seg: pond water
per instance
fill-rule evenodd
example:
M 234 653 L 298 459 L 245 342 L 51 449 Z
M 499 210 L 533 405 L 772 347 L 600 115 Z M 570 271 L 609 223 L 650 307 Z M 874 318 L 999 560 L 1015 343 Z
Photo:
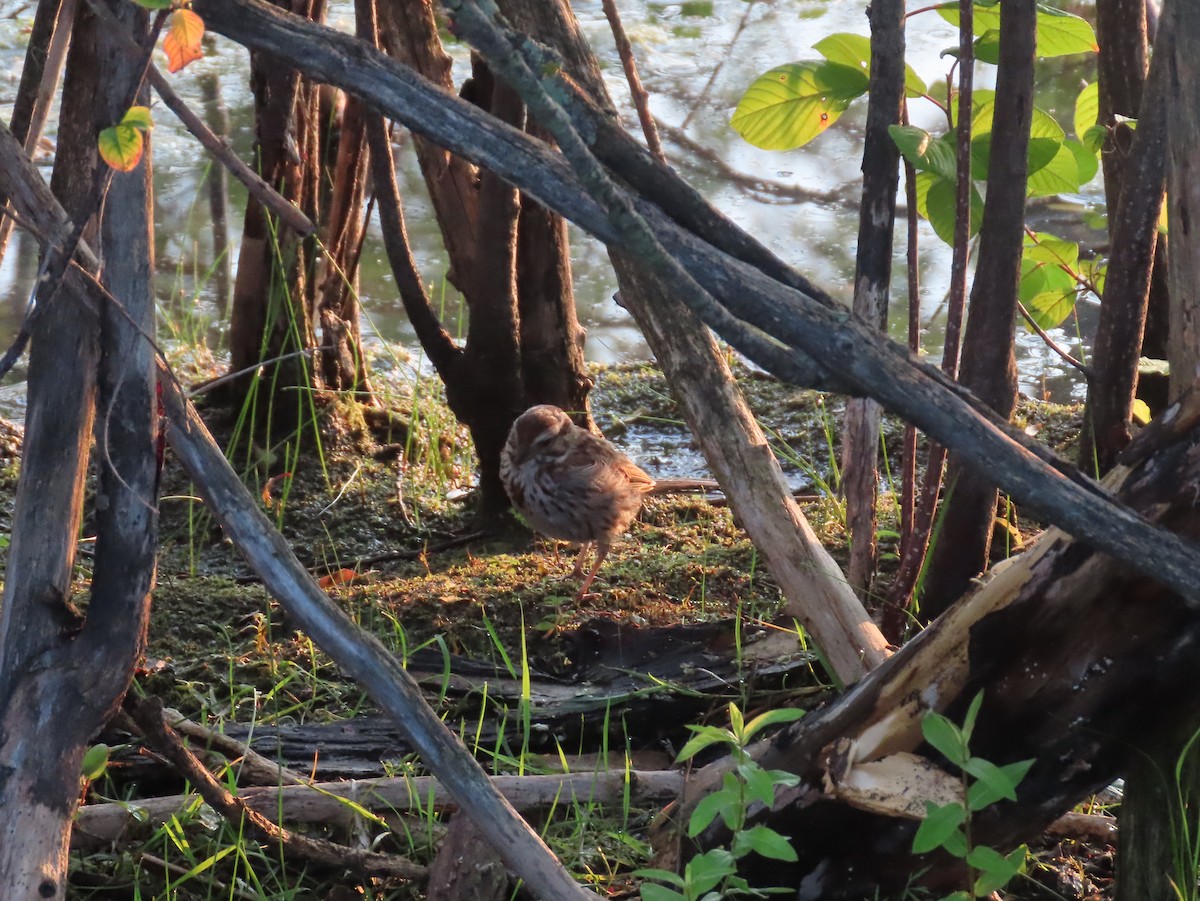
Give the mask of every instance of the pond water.
M 831 0 L 697 0 L 675 3 L 623 0 L 619 4 L 655 114 L 666 125 L 668 158 L 732 219 L 835 296 L 849 303 L 853 277 L 865 99 L 857 102 L 830 130 L 804 149 L 780 153 L 757 150 L 744 142 L 727 124 L 741 93 L 756 75 L 778 64 L 819 57 L 810 46 L 835 31 L 867 34 L 866 3 Z M 160 302 L 168 331 L 180 337 L 205 334 L 215 314 L 205 188 L 208 161 L 167 109 L 155 106 L 154 154 Z M 602 363 L 643 359 L 650 354 L 627 314 L 611 299 L 617 286 L 602 245 L 574 230 L 573 265 L 579 316 L 588 329 L 587 356 Z M 443 306 L 452 332 L 461 321 L 458 297 L 445 280 L 446 260 L 410 144 L 401 138 L 397 156 L 411 240 L 422 274 Z M 208 56 L 171 79 L 177 90 L 200 110 L 199 75 L 216 74 L 231 117 L 233 147 L 248 160 L 253 132 L 245 50 L 217 37 Z M 414 351 L 414 344 L 374 225 L 362 258 L 361 284 L 365 332 L 378 350 Z M 930 11 L 909 19 L 907 60 L 942 97 L 951 60 L 940 53 L 957 43 L 956 29 Z M 942 313 L 949 271 L 949 251 L 922 222 L 920 276 L 925 352 L 940 354 Z M 1021 333 L 1021 389 L 1031 396 L 1079 397 L 1083 386 L 1037 336 Z M 0 2 L 0 104 L 9 109 L 16 91 L 34 2 Z M 1074 57 L 1039 64 L 1038 103 L 1069 125 L 1075 95 L 1094 70 L 1093 59 Z M 11 334 L 37 265 L 34 245 L 17 235 L 0 271 L 0 331 Z M 613 98 L 627 106 L 628 91 L 599 0 L 575 0 L 573 7 L 604 64 Z M 898 223 L 891 331 L 903 341 L 907 316 L 903 221 Z M 1103 198 L 1096 184 L 1085 194 L 1034 210 L 1036 216 L 1064 210 L 1067 220 L 1077 221 L 1082 208 Z M 1060 342 L 1078 356 L 1091 328 L 1088 309 L 1081 309 L 1082 325 L 1054 332 Z M 917 100 L 910 107 L 913 123 L 942 132 L 942 114 L 929 102 Z M 237 233 L 245 194 L 231 179 L 231 232 Z M 995 68 L 979 65 L 976 86 L 989 88 Z M 352 28 L 349 12 L 336 11 L 329 19 L 337 28 Z M 452 46 L 465 76 L 466 51 Z M 18 389 L 0 387 L 0 405 Z

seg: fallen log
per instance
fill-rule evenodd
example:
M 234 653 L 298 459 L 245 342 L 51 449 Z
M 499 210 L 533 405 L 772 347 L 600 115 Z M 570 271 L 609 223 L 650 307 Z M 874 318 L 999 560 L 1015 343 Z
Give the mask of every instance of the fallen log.
M 961 864 L 946 855 L 913 856 L 910 849 L 919 811 L 956 772 L 922 740 L 921 719 L 933 709 L 960 723 L 970 700 L 982 690 L 985 697 L 970 747 L 973 754 L 1000 765 L 1031 758 L 1036 761 L 1017 791 L 1017 802 L 999 802 L 974 815 L 972 840 L 1003 850 L 1039 834 L 1050 822 L 1122 774 L 1142 743 L 1164 726 L 1200 712 L 1200 698 L 1193 689 L 1200 677 L 1200 619 L 1183 599 L 1132 569 L 1053 528 L 1031 549 L 1000 568 L 925 631 L 835 703 L 784 730 L 753 750 L 761 766 L 801 775 L 800 786 L 780 793 L 772 809 L 755 809 L 748 825 L 766 824 L 789 836 L 800 858 L 795 864 L 772 864 L 751 875 L 761 884 L 797 886 L 800 898 L 861 897 L 902 887 L 917 872 L 935 888 L 960 884 Z M 1133 509 L 1194 543 L 1200 532 L 1200 391 L 1193 390 L 1132 444 L 1105 484 Z M 722 761 L 701 770 L 687 788 L 676 822 L 684 822 L 696 803 L 718 785 L 729 763 Z M 729 838 L 719 820 L 696 841 L 699 849 L 723 845 Z M 912 779 L 915 757 L 926 767 L 927 778 Z
M 657 748 L 666 740 L 678 747 L 687 736 L 686 726 L 733 699 L 748 697 L 764 705 L 783 692 L 790 698 L 826 692 L 813 676 L 814 656 L 800 649 L 793 633 L 746 628 L 737 642 L 735 621 L 643 628 L 597 618 L 563 634 L 551 652 L 553 659 L 529 656 L 529 684 L 495 664 L 426 649 L 408 656 L 404 667 L 455 730 L 465 725 L 474 749 L 492 749 L 507 741 L 556 758 L 562 749 L 575 752 L 602 747 L 613 725 L 619 722 L 622 747 Z M 224 725 L 218 737 L 191 725 L 185 728 L 194 745 L 226 753 L 214 744 L 225 738 L 245 743 L 263 759 L 322 780 L 375 778 L 382 775 L 414 750 L 399 727 L 386 716 L 360 716 L 331 723 Z M 124 733 L 103 736 L 108 745 L 129 747 L 116 755 L 112 776 L 118 786 L 137 783 L 139 794 L 173 792 L 177 778 L 153 758 L 140 754 Z M 520 708 L 528 700 L 530 730 L 525 736 Z M 254 784 L 275 784 L 279 779 L 273 775 Z
M 452 794 L 433 777 L 388 777 L 376 779 L 253 788 L 242 791 L 238 797 L 252 810 L 292 824 L 317 823 L 346 828 L 362 816 L 361 810 L 383 813 L 456 809 Z M 623 805 L 627 800 L 632 807 L 656 807 L 677 799 L 684 783 L 681 771 L 613 771 L 547 775 L 491 777 L 491 783 L 517 810 L 528 810 L 559 803 Z M 78 810 L 71 840 L 76 847 L 105 846 L 120 839 L 128 831 L 145 825 L 155 827 L 200 802 L 199 794 L 188 793 L 164 797 L 87 805 Z

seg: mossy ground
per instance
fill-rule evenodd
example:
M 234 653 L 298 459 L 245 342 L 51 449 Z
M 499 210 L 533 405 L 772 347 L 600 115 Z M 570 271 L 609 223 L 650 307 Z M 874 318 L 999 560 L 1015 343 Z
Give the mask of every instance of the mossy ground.
M 287 447 L 265 452 L 242 442 L 230 453 L 296 553 L 349 615 L 402 656 L 434 641 L 456 654 L 496 661 L 554 657 L 558 637 L 577 624 L 597 617 L 661 626 L 743 616 L 769 622 L 779 608 L 779 592 L 757 553 L 728 510 L 691 495 L 651 498 L 629 534 L 614 547 L 592 597 L 575 602 L 575 584 L 562 580 L 571 570 L 572 549 L 535 538 L 521 527 L 461 541 L 476 530 L 471 508 L 469 443 L 442 405 L 433 381 L 382 380 L 382 394 L 412 425 L 402 444 L 368 430 L 359 411 L 335 401 L 317 405 L 301 452 L 289 460 Z M 375 711 L 371 702 L 309 639 L 293 630 L 226 540 L 168 453 L 161 499 L 161 552 L 145 668 L 135 690 L 157 694 L 187 715 L 207 723 L 294 723 L 330 721 Z M 839 562 L 845 560 L 846 538 L 835 493 L 840 406 L 738 367 L 737 375 L 796 488 L 812 496 L 803 506 L 816 531 Z M 661 375 L 648 365 L 601 369 L 593 396 L 596 419 L 608 436 L 658 477 L 703 476 L 702 462 Z M 160 829 L 138 844 L 76 860 L 76 897 L 118 897 L 132 885 L 144 897 L 211 898 L 215 884 L 196 874 L 180 879 L 138 857 L 143 853 L 196 866 L 221 846 L 221 837 L 182 820 L 176 835 Z M 627 871 L 646 862 L 647 847 L 638 833 L 654 811 L 586 812 L 553 818 L 549 836 L 564 843 L 571 864 L 617 895 L 633 886 Z M 358 897 L 412 897 L 411 889 L 339 876 L 288 876 L 286 867 L 235 838 L 243 863 L 212 868 L 211 878 L 223 884 L 260 882 L 249 897 L 325 898 L 338 885 Z M 1074 439 L 1078 410 L 1023 404 L 1019 421 L 1061 452 Z M 237 417 L 212 409 L 209 424 L 227 446 L 237 433 Z M 902 425 L 888 419 L 883 434 L 892 473 L 901 444 Z M 10 505 L 16 474 L 14 454 L 0 471 L 0 488 Z M 880 517 L 885 534 L 895 530 L 895 509 L 885 491 Z M 92 787 L 93 797 L 134 790 L 103 779 Z M 883 539 L 883 580 L 895 547 Z M 88 558 L 81 555 L 79 585 L 86 588 Z M 196 845 L 190 859 L 178 841 L 186 835 Z

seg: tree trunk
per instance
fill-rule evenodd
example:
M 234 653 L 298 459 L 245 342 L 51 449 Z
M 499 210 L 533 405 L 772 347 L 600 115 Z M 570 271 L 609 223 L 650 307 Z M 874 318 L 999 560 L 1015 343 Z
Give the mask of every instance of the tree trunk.
M 45 311 L 35 327 L 31 353 L 27 426 L 0 628 L 0 802 L 9 815 L 0 842 L 0 896 L 7 898 L 65 898 L 70 817 L 79 797 L 79 769 L 86 746 L 125 693 L 144 643 L 156 546 L 156 472 L 152 349 L 142 332 L 154 336 L 149 150 L 137 170 L 114 178 L 107 191 L 99 244 L 106 253 L 104 285 L 123 305 L 96 311 L 85 297 L 52 278 L 39 293 Z M 95 134 L 122 117 L 139 67 L 128 60 L 90 13 L 79 11 L 67 71 L 54 184 L 74 218 L 85 223 L 100 204 L 105 175 L 95 149 Z M 96 421 L 100 461 L 96 519 L 98 533 L 91 602 L 84 620 L 69 601 L 70 579 L 81 508 L 83 480 L 97 391 L 104 413 Z M 147 14 L 133 6 L 113 3 L 114 12 L 135 37 L 146 37 Z M 71 247 L 67 223 L 35 222 L 49 234 Z M 1 137 L 19 155 L 16 139 L 6 131 Z
M 1100 48 L 1098 58 L 1099 123 L 1109 130 L 1101 155 L 1104 179 L 1110 243 L 1118 248 L 1116 232 L 1128 161 L 1133 157 L 1132 148 L 1134 130 L 1120 121 L 1119 117 L 1136 118 L 1140 115 L 1147 72 L 1148 38 L 1146 0 L 1100 0 L 1096 5 L 1097 40 Z M 1169 310 L 1166 257 L 1166 235 L 1158 235 L 1156 241 L 1150 291 L 1142 342 L 1145 355 L 1158 359 L 1166 359 Z
M 1156 740 L 1150 727 L 1190 721 L 1200 709 L 1200 699 L 1191 688 L 1200 676 L 1200 660 L 1193 650 L 1200 636 L 1197 602 L 1185 599 L 1053 528 L 836 702 L 757 746 L 752 753 L 760 765 L 801 775 L 802 785 L 783 793 L 773 810 L 756 810 L 749 825 L 765 823 L 790 835 L 801 861 L 755 873 L 758 883 L 797 886 L 802 898 L 861 897 L 902 888 L 911 874 L 924 871 L 922 881 L 941 892 L 961 885 L 960 862 L 943 855 L 912 856 L 911 839 L 925 802 L 959 779 L 923 741 L 920 721 L 930 706 L 959 723 L 971 699 L 982 689 L 985 699 L 971 742 L 971 754 L 1001 765 L 1032 757 L 1036 762 L 1017 790 L 1018 800 L 987 806 L 971 822 L 974 843 L 1005 849 L 1037 835 L 1053 819 L 1122 774 Z M 1192 500 L 1200 490 L 1200 392 L 1192 392 L 1169 423 L 1158 422 L 1139 438 L 1104 484 L 1122 500 L 1188 540 L 1200 539 L 1200 514 Z M 685 823 L 696 803 L 718 785 L 729 764 L 725 760 L 694 775 L 675 821 Z M 729 838 L 717 827 L 701 836 L 701 847 L 712 847 Z
M 485 519 L 494 519 L 510 507 L 499 477 L 499 455 L 514 418 L 533 403 L 552 403 L 572 412 L 580 425 L 591 426 L 587 395 L 592 383 L 583 364 L 583 331 L 576 321 L 565 224 L 560 217 L 515 192 L 493 174 L 476 168 L 417 137 L 417 153 L 451 262 L 449 278 L 464 295 L 469 313 L 467 341 L 461 353 L 445 353 L 442 328 L 417 328 L 437 346 L 443 365 L 438 366 L 452 411 L 470 430 L 480 464 L 480 510 Z M 449 60 L 442 48 L 431 6 L 424 0 L 407 0 L 380 7 L 380 40 L 386 50 L 450 92 L 454 90 Z M 525 122 L 524 108 L 509 87 L 497 83 L 481 62 L 474 63 L 473 76 L 462 88 L 463 98 L 513 124 Z M 421 319 L 429 319 L 429 311 L 421 310 Z
M 904 0 L 876 0 L 868 7 L 871 26 L 871 76 L 863 164 L 863 187 L 860 211 L 853 311 L 886 335 L 900 150 L 887 132 L 891 125 L 899 124 L 904 93 Z M 847 580 L 862 595 L 869 593 L 876 566 L 876 505 L 882 408 L 870 399 L 849 399 L 846 408 L 843 447 L 843 481 L 851 543 Z
M 271 364 L 259 375 L 258 362 L 315 348 L 314 325 L 305 298 L 308 283 L 307 267 L 311 252 L 296 233 L 280 222 L 252 195 L 247 200 L 235 282 L 229 335 L 232 372 L 247 373 L 234 382 L 233 399 L 239 404 L 261 390 L 252 418 L 256 439 L 268 448 L 296 433 L 313 383 L 314 368 L 303 355 L 295 355 Z M 255 168 L 265 181 L 319 224 L 318 199 L 314 186 L 321 163 L 317 87 L 268 54 L 251 53 L 251 80 L 255 103 Z M 305 0 L 279 0 L 278 7 L 319 20 L 325 12 L 323 2 L 311 4 Z
M 1080 444 L 1079 465 L 1085 472 L 1102 474 L 1112 467 L 1120 451 L 1131 441 L 1132 407 L 1137 382 L 1138 366 L 1151 289 L 1160 214 L 1164 198 L 1166 158 L 1166 124 L 1165 79 L 1172 38 L 1169 20 L 1161 28 L 1137 130 L 1130 145 L 1130 156 L 1123 168 L 1124 186 L 1117 209 L 1110 208 L 1109 222 L 1113 227 L 1112 251 L 1109 262 L 1089 376 L 1088 395 Z
M 330 175 L 333 182 L 324 230 L 325 257 L 316 269 L 324 275 L 317 287 L 316 315 L 322 329 L 320 367 L 324 384 L 339 391 L 352 392 L 361 403 L 374 404 L 362 347 L 357 281 L 358 265 L 366 226 L 363 217 L 368 159 L 364 116 L 369 114 L 357 98 L 345 97 L 337 137 L 337 152 Z
M 1007 421 L 1016 401 L 1016 370 L 1014 354 L 1016 303 L 1022 253 L 1028 144 L 1032 117 L 1036 11 L 1033 0 L 1012 0 L 1002 5 L 994 123 L 988 174 L 988 184 L 1003 187 L 988 192 L 983 212 L 979 251 L 963 345 L 960 381 Z M 967 589 L 970 579 L 986 568 L 996 513 L 997 494 L 994 479 L 977 467 L 968 467 L 961 457 L 952 454 L 946 477 L 946 500 L 940 528 L 941 537 L 930 558 L 921 609 L 922 618 L 934 618 Z
M 1168 151 L 1167 187 L 1170 225 L 1179 246 L 1173 250 L 1170 271 L 1171 314 L 1169 359 L 1171 375 L 1170 396 L 1174 401 L 1192 385 L 1200 374 L 1200 296 L 1195 289 L 1200 283 L 1200 240 L 1196 237 L 1200 224 L 1200 113 L 1200 11 L 1194 3 L 1174 2 L 1168 4 L 1163 17 L 1174 16 L 1175 49 L 1170 53 L 1165 104 L 1167 111 Z

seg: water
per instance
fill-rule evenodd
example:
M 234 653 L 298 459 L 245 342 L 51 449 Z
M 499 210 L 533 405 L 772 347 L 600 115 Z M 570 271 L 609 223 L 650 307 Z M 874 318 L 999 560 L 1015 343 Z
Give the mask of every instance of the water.
M 702 155 L 667 140 L 668 158 L 727 215 L 836 297 L 849 303 L 852 287 L 865 99 L 858 101 L 829 131 L 805 148 L 784 153 L 761 151 L 743 142 L 727 125 L 741 92 L 757 74 L 781 63 L 819 57 L 810 46 L 828 34 L 845 31 L 867 34 L 865 4 L 816 0 L 719 0 L 673 3 L 626 0 L 620 6 L 656 116 L 675 129 L 688 118 L 686 138 L 706 151 Z M 182 339 L 204 332 L 203 321 L 214 316 L 213 289 L 203 276 L 213 260 L 203 183 L 209 162 L 167 109 L 155 105 L 154 150 L 159 301 L 177 311 L 171 317 Z M 602 245 L 573 229 L 573 265 L 579 317 L 588 329 L 587 355 L 594 361 L 611 362 L 647 358 L 649 351 L 626 312 L 611 299 L 617 287 Z M 460 300 L 444 278 L 447 262 L 410 143 L 401 136 L 397 150 L 398 173 L 414 255 L 434 298 L 443 303 L 450 331 L 461 328 Z M 217 73 L 232 122 L 231 144 L 247 160 L 252 142 L 251 96 L 246 81 L 247 53 L 218 36 L 214 52 L 170 80 L 195 110 L 201 108 L 197 75 Z M 362 256 L 361 283 L 365 333 L 375 349 L 415 347 L 374 223 Z M 922 222 L 920 277 L 925 351 L 940 355 L 943 304 L 949 275 L 949 251 Z M 956 30 L 934 13 L 924 13 L 908 22 L 908 61 L 941 97 L 950 61 L 939 53 L 957 43 Z M 1035 337 L 1019 340 L 1021 389 L 1032 396 L 1078 397 L 1083 389 L 1075 375 Z M 10 107 L 19 77 L 27 28 L 35 6 L 32 2 L 0 3 L 0 101 Z M 17 236 L 0 271 L 0 333 L 11 331 L 27 296 L 37 252 L 31 241 Z M 1067 121 L 1082 78 L 1091 79 L 1091 59 L 1039 64 L 1039 103 Z M 573 7 L 604 65 L 610 91 L 618 103 L 628 106 L 628 91 L 599 0 L 576 0 Z M 907 313 L 903 219 L 897 233 L 891 333 L 903 341 Z M 942 113 L 926 101 L 911 104 L 912 123 L 937 131 L 944 130 Z M 231 231 L 236 234 L 245 201 L 244 189 L 231 179 Z M 1070 322 L 1070 332 L 1056 329 L 1055 338 L 1078 357 L 1081 342 Z M 989 87 L 995 68 L 978 66 L 976 87 Z M 1100 194 L 1097 186 L 1072 204 L 1068 216 Z M 351 28 L 349 13 L 335 12 L 330 18 L 334 27 Z M 462 77 L 466 75 L 465 49 L 454 47 Z M 180 310 L 197 317 L 197 323 L 181 322 Z M 705 84 L 719 67 L 705 98 L 700 97 Z M 1083 334 L 1090 328 L 1085 310 Z

